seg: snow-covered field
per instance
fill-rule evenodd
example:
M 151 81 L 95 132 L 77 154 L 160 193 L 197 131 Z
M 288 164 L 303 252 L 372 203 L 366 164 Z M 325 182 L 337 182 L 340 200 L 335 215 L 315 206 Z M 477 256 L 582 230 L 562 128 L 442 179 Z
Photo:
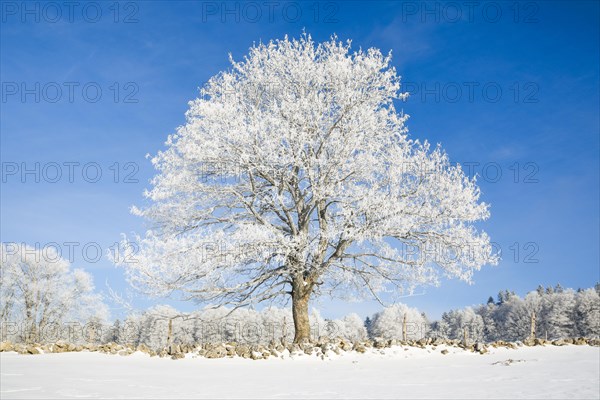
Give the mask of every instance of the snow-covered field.
M 247 360 L 238 358 L 208 359 L 193 356 L 180 360 L 153 358 L 141 353 L 125 356 L 90 353 L 68 353 L 27 356 L 10 353 L 0 353 L 2 399 L 17 398 L 422 398 L 600 398 L 600 348 L 587 346 L 541 347 L 522 347 L 516 350 L 498 348 L 483 356 L 449 347 L 449 354 L 443 355 L 440 350 L 394 347 L 368 354 L 346 353 L 323 360 L 310 356 L 297 356 L 292 359 Z

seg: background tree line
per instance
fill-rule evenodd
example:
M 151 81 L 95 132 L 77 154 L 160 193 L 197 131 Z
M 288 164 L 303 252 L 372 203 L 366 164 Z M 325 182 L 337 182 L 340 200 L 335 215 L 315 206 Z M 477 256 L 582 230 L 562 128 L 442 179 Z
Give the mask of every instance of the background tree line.
M 122 320 L 109 321 L 108 307 L 96 292 L 90 275 L 81 270 L 73 269 L 67 261 L 48 251 L 44 252 L 25 246 L 17 253 L 3 244 L 0 280 L 0 305 L 1 339 L 16 342 L 53 342 L 61 339 L 72 342 L 115 342 L 123 344 L 145 344 L 152 348 L 163 348 L 169 343 L 228 342 L 243 342 L 267 344 L 272 341 L 292 341 L 294 337 L 294 326 L 292 310 L 288 308 L 268 307 L 259 311 L 251 308 L 208 307 L 192 313 L 182 313 L 169 306 L 157 306 L 143 312 L 133 313 Z M 314 308 L 311 313 L 311 339 L 316 340 L 322 337 L 341 337 L 353 342 L 369 339 L 417 340 L 428 336 L 462 340 L 466 332 L 470 340 L 488 342 L 499 340 L 511 341 L 524 340 L 533 335 L 539 338 L 554 339 L 577 337 L 600 338 L 600 283 L 593 288 L 573 290 L 558 286 L 545 288 L 540 286 L 522 298 L 510 290 L 501 291 L 494 300 L 491 296 L 486 303 L 443 313 L 440 320 L 431 321 L 425 313 L 404 304 L 394 304 L 364 319 L 355 314 L 332 320 L 324 318 Z

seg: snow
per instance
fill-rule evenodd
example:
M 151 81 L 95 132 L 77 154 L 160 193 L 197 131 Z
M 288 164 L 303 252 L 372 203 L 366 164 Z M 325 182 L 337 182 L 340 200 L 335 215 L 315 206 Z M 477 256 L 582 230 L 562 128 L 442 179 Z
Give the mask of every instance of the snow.
M 181 360 L 152 358 L 142 353 L 125 356 L 83 352 L 27 356 L 10 353 L 0 353 L 1 379 L 0 398 L 299 398 L 576 398 L 600 398 L 600 348 L 587 346 L 541 347 L 523 347 L 515 350 L 500 348 L 481 355 L 449 347 L 449 355 L 440 354 L 441 347 L 433 349 L 404 348 L 398 346 L 363 354 L 349 352 L 323 360 L 313 356 L 294 356 L 283 359 L 251 360 L 237 358 L 207 359 L 190 355 Z

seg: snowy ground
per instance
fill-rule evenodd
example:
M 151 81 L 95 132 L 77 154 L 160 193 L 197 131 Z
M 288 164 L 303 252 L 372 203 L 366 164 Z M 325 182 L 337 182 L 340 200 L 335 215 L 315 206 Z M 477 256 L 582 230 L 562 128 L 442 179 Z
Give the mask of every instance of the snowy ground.
M 308 356 L 300 356 L 290 359 L 249 360 L 236 358 L 224 359 L 187 358 L 180 360 L 163 359 L 138 353 L 126 357 L 96 353 L 68 353 L 27 356 L 10 353 L 0 353 L 1 378 L 0 398 L 286 398 L 588 398 L 600 398 L 600 348 L 584 346 L 518 348 L 517 350 L 493 349 L 490 354 L 480 355 L 449 347 L 448 355 L 442 355 L 439 350 L 395 347 L 376 354 L 348 353 L 326 360 Z

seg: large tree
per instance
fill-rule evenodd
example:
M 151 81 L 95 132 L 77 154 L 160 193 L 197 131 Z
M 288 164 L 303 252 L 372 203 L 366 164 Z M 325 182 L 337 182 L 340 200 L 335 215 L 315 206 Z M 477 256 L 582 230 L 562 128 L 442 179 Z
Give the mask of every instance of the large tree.
M 253 46 L 243 61 L 231 61 L 231 69 L 213 76 L 201 90 L 201 97 L 191 102 L 186 123 L 167 139 L 167 149 L 158 153 L 152 161 L 158 172 L 145 196 L 151 201 L 146 208 L 133 208 L 133 212 L 147 218 L 153 225 L 144 237 L 137 237 L 140 248 L 119 260 L 126 265 L 130 284 L 151 295 L 179 295 L 187 299 L 240 306 L 268 300 L 292 299 L 296 342 L 310 338 L 308 306 L 310 298 L 324 293 L 349 297 L 364 295 L 378 296 L 383 291 L 399 293 L 423 283 L 437 283 L 439 273 L 467 280 L 484 264 L 495 262 L 488 236 L 472 225 L 489 217 L 488 205 L 479 201 L 480 192 L 474 180 L 467 177 L 459 166 L 451 164 L 442 149 L 408 137 L 405 122 L 409 116 L 396 110 L 394 103 L 408 96 L 400 91 L 400 79 L 391 63 L 391 58 L 374 49 L 351 52 L 349 44 L 334 39 L 317 45 L 308 34 L 296 39 L 279 40 Z

